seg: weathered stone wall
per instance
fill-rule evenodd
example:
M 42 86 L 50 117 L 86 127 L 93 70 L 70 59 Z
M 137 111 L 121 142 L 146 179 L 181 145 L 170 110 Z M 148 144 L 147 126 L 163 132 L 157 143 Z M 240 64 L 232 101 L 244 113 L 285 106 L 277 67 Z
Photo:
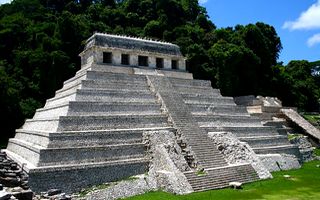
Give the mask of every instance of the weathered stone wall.
M 211 140 L 217 145 L 219 150 L 222 152 L 225 157 L 227 162 L 232 165 L 233 164 L 241 164 L 250 163 L 255 170 L 259 176 L 260 179 L 265 179 L 272 178 L 271 174 L 261 161 L 259 158 L 248 144 L 240 141 L 236 136 L 231 133 L 225 132 L 209 132 L 208 135 Z
M 263 155 L 259 155 L 260 160 L 263 162 L 267 169 L 271 172 L 284 170 L 299 169 L 301 166 L 299 162 L 295 156 L 294 155 L 284 154 L 261 154 Z
M 182 172 L 189 170 L 189 167 L 182 154 L 181 148 L 179 146 L 176 142 L 174 133 L 167 131 L 150 131 L 145 133 L 145 137 L 149 143 L 150 148 L 149 151 L 152 157 L 151 160 L 151 165 L 149 171 L 149 178 L 150 182 L 154 182 L 158 189 L 162 189 L 168 192 L 179 194 L 184 194 L 189 193 L 194 191 L 191 186 L 188 182 L 186 177 Z
M 303 162 L 307 162 L 315 159 L 313 153 L 314 148 L 310 142 L 309 143 L 308 136 L 306 136 L 300 135 L 302 136 L 298 136 L 290 140 L 291 143 L 294 144 L 298 145 L 300 153 L 301 153 L 301 158 Z

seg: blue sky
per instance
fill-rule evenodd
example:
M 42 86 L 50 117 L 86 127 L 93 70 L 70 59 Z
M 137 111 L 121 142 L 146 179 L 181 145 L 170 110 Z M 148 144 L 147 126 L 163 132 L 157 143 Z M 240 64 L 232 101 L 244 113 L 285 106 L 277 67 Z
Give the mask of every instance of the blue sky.
M 238 24 L 246 25 L 246 24 L 251 23 L 262 22 L 267 23 L 275 27 L 277 32 L 281 39 L 283 47 L 279 60 L 285 63 L 289 62 L 291 60 L 301 60 L 303 59 L 311 61 L 320 60 L 320 0 L 199 0 L 202 6 L 206 7 L 208 14 L 217 27 L 223 27 L 234 26 Z M 0 0 L 0 4 L 12 1 L 10 0 Z
M 255 23 L 259 21 L 269 24 L 275 27 L 277 32 L 281 39 L 283 47 L 279 60 L 285 63 L 289 62 L 291 60 L 301 60 L 303 59 L 311 61 L 320 60 L 320 0 L 199 0 L 202 6 L 206 7 L 209 17 L 219 29 L 221 27 L 234 26 L 238 24 L 242 24 Z

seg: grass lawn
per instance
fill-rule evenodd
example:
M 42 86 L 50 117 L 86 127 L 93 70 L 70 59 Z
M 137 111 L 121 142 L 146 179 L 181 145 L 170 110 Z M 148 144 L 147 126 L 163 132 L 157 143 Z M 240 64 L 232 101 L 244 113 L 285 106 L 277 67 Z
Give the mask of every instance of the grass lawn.
M 316 148 L 318 149 L 314 149 L 314 153 L 316 156 L 320 156 L 320 148 Z
M 316 167 L 320 165 L 320 161 L 312 161 L 304 164 L 302 168 L 298 170 L 294 170 L 278 172 L 273 173 L 274 178 L 269 180 L 261 181 L 244 185 L 242 190 L 225 189 L 194 193 L 186 195 L 174 195 L 163 192 L 152 192 L 142 195 L 125 199 L 128 200 L 165 200 L 169 199 L 176 200 L 225 200 L 246 200 L 250 199 L 269 200 L 320 200 L 320 167 Z M 290 178 L 285 178 L 284 175 L 290 175 Z

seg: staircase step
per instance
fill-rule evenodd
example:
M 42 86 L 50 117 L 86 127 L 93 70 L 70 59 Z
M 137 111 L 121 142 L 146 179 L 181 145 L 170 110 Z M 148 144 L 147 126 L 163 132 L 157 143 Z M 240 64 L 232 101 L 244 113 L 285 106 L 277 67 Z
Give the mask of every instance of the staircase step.
M 258 180 L 259 178 L 256 173 L 255 171 L 250 164 L 246 164 L 246 165 L 227 166 L 225 167 L 209 169 L 210 170 L 205 170 L 206 173 L 202 175 L 198 175 L 194 172 L 186 172 L 184 173 L 193 189 L 196 191 L 202 191 L 221 188 L 228 187 L 230 182 L 234 182 L 235 181 L 239 182 L 246 183 Z
M 184 100 L 187 104 L 193 104 L 204 105 L 208 105 L 208 106 L 217 104 L 218 105 L 235 105 L 233 98 L 223 97 L 185 97 Z
M 269 121 L 264 121 L 263 124 L 265 126 L 272 126 L 278 128 L 284 128 L 288 127 L 287 122 L 284 120 L 276 121 L 272 121 L 273 120 Z
M 129 102 L 155 102 L 155 96 L 152 95 L 151 92 L 147 91 L 120 91 L 100 90 L 94 89 L 96 90 L 90 89 L 81 89 L 77 91 L 76 101 L 112 101 L 125 100 Z
M 211 94 L 215 96 L 219 96 L 221 97 L 220 91 L 216 89 L 214 89 L 211 87 L 203 87 L 199 88 L 199 87 L 197 88 L 185 86 L 178 86 L 180 87 L 175 87 L 177 91 L 181 94 Z
M 255 148 L 273 146 L 290 145 L 290 143 L 287 136 L 277 135 L 279 136 L 264 136 L 256 137 L 258 136 L 250 137 L 239 137 L 240 140 L 246 142 L 253 148 Z
M 45 107 L 51 107 L 58 106 L 62 104 L 68 103 L 70 101 L 74 101 L 76 97 L 76 89 L 75 91 L 59 96 L 48 99 L 46 101 Z
M 207 80 L 188 79 L 174 78 L 169 78 L 169 79 L 173 86 L 179 85 L 188 86 L 200 86 L 211 87 L 211 81 Z
M 114 129 L 137 128 L 158 127 L 167 127 L 167 117 L 162 115 L 115 115 L 111 116 L 64 116 L 60 117 L 60 121 L 58 131 L 67 131 L 88 130 L 95 129 L 93 130 Z
M 80 147 L 58 148 L 40 148 L 34 144 L 23 141 L 16 139 L 11 139 L 10 144 L 8 149 L 13 152 L 18 152 L 22 150 L 27 155 L 31 155 L 35 157 L 39 157 L 39 163 L 34 162 L 33 165 L 38 166 L 45 166 L 65 164 L 78 164 L 88 162 L 102 162 L 115 160 L 119 160 L 131 158 L 143 158 L 145 151 L 145 147 L 143 143 L 129 144 L 112 145 L 98 146 Z
M 89 88 L 104 89 L 122 90 L 137 91 L 149 91 L 149 86 L 148 88 L 147 82 L 128 82 L 120 81 L 102 80 L 86 80 L 82 81 L 82 87 L 84 88 L 91 89 Z
M 119 114 L 130 113 L 134 112 L 133 114 L 137 113 L 140 114 L 160 114 L 161 110 L 160 109 L 160 105 L 156 104 L 154 100 L 151 95 L 151 100 L 136 101 L 129 99 L 113 99 L 107 102 L 101 101 L 75 101 L 65 102 L 61 104 L 57 104 L 47 105 L 43 108 L 37 109 L 35 114 L 33 118 L 36 119 L 59 116 L 74 115 L 102 115 Z
M 123 81 L 131 83 L 140 82 L 147 82 L 147 79 L 145 75 L 130 74 L 122 73 L 113 73 L 101 71 L 98 71 L 94 69 L 90 71 L 87 71 L 87 80 L 107 80 L 105 79 L 112 81 Z M 105 68 L 104 66 L 101 68 Z M 123 67 L 122 69 L 124 69 Z
M 46 147 L 51 148 L 80 147 L 91 146 L 97 145 L 100 146 L 104 145 L 123 144 L 142 143 L 142 137 L 144 132 L 149 131 L 165 130 L 176 131 L 171 127 L 155 127 L 153 128 L 141 128 L 131 129 L 97 130 L 75 131 L 51 132 L 37 131 L 33 130 L 17 129 L 15 138 L 21 140 L 46 148 Z
M 227 122 L 233 123 L 231 122 L 246 123 L 254 123 L 261 124 L 261 123 L 260 119 L 251 117 L 252 116 L 248 116 L 230 115 L 223 115 L 211 114 L 203 115 L 199 114 L 201 115 L 193 115 L 193 118 L 197 120 L 199 122 L 212 122 L 216 121 Z
M 68 111 L 68 107 L 69 103 L 67 102 L 66 102 L 62 104 L 58 104 L 50 106 L 46 106 L 43 108 L 37 109 L 35 114 L 33 118 L 34 119 L 46 118 L 53 117 L 63 116 L 67 115 Z
M 298 147 L 295 145 L 282 145 L 280 146 L 263 147 L 259 147 L 253 148 L 254 152 L 258 154 L 289 154 L 294 155 L 298 158 L 300 157 L 300 153 Z
M 79 78 L 78 81 L 71 85 L 65 86 L 59 90 L 58 89 L 55 93 L 55 97 L 65 96 L 66 95 L 71 94 L 76 92 L 76 90 L 81 88 L 82 84 L 81 85 L 81 81 Z
M 52 131 L 56 131 L 58 127 L 59 123 L 59 118 L 57 117 L 53 117 L 51 118 L 47 117 L 47 118 L 29 119 L 27 119 L 21 129 L 30 130 L 44 131 L 45 132 Z
M 259 125 L 261 126 L 243 127 L 236 127 L 238 126 L 230 127 L 217 127 L 219 126 L 213 127 L 205 127 L 206 132 L 217 132 L 219 131 L 230 132 L 234 134 L 238 137 L 242 137 L 259 136 L 269 136 L 286 135 L 285 131 L 280 133 L 278 132 L 283 130 L 278 130 L 273 127 L 263 126 Z
M 210 113 L 214 114 L 223 115 L 223 114 L 228 115 L 242 115 L 249 116 L 249 115 L 245 107 L 238 106 L 232 105 L 227 106 L 223 105 L 219 106 L 210 105 L 212 106 L 204 105 L 190 104 L 189 107 L 193 114 L 210 114 Z
M 68 114 L 69 116 L 90 115 L 107 115 L 128 114 L 132 113 L 133 114 L 146 114 L 144 115 L 153 114 L 159 114 L 161 113 L 160 106 L 154 102 L 125 102 L 127 103 L 119 102 L 87 102 L 83 101 L 77 102 L 78 101 L 74 102 L 70 102 L 69 110 Z
M 235 103 L 230 100 L 226 100 L 225 102 L 225 100 L 220 98 L 221 99 L 217 99 L 210 101 L 193 100 L 186 100 L 183 102 L 189 106 L 199 105 L 204 106 L 210 107 L 211 106 L 217 107 L 222 106 L 235 106 Z
M 82 82 L 80 81 L 86 79 L 86 77 L 87 71 L 83 71 L 79 73 L 77 71 L 77 74 L 73 77 L 63 82 L 63 86 L 62 90 L 65 87 L 69 87 L 74 85 L 80 82 Z

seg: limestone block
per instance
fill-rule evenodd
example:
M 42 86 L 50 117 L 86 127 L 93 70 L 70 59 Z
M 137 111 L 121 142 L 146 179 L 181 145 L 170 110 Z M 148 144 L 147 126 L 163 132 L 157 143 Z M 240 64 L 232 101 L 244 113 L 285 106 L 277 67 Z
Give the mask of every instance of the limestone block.
M 112 54 L 112 63 L 115 65 L 121 65 L 121 52 L 119 51 L 113 51 Z
M 148 66 L 151 68 L 156 68 L 156 58 L 154 57 L 148 57 Z
M 169 58 L 164 58 L 163 63 L 164 61 L 164 69 L 172 69 L 171 63 L 171 59 Z
M 179 70 L 183 70 L 186 71 L 186 64 L 184 59 L 180 59 L 178 62 L 178 68 Z
M 103 63 L 103 51 L 102 50 L 98 51 L 99 50 L 94 50 L 93 54 L 94 58 L 94 63 L 99 63 L 99 64 Z
M 297 169 L 301 167 L 300 164 L 295 156 L 287 154 L 261 154 L 263 155 L 259 155 L 260 160 L 261 160 L 270 172 L 277 171 L 295 169 Z
M 138 66 L 138 55 L 134 54 L 130 54 L 130 56 L 129 61 L 131 66 Z

